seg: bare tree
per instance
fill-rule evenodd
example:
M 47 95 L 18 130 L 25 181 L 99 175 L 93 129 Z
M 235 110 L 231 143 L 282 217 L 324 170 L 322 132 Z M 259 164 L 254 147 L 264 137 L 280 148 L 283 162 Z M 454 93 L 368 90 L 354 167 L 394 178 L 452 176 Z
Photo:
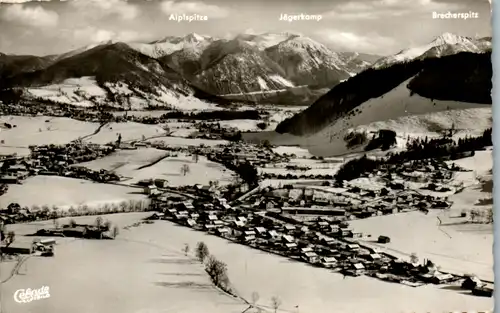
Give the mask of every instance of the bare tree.
M 15 232 L 13 231 L 9 231 L 6 236 L 5 241 L 6 247 L 8 247 L 15 241 L 16 237 Z
M 102 217 L 98 216 L 95 221 L 95 226 L 99 229 L 101 228 L 103 224 L 103 220 Z
M 493 223 L 494 221 L 494 212 L 492 207 L 491 209 L 489 209 L 486 213 L 486 222 L 489 223 Z
M 195 161 L 195 163 L 198 163 L 199 159 L 199 154 L 198 153 L 194 153 L 193 156 L 193 161 Z
M 282 302 L 280 298 L 276 296 L 273 296 L 271 300 L 272 309 L 273 308 L 275 313 L 276 313 L 280 306 L 281 306 Z
M 108 220 L 106 220 L 103 225 L 106 230 L 110 230 L 111 228 L 111 222 Z
M 190 250 L 190 248 L 188 244 L 185 244 L 183 250 L 183 251 L 185 254 L 185 256 L 187 256 Z
M 50 213 L 50 209 L 48 205 L 44 205 L 41 207 L 42 211 L 46 214 L 49 214 Z
M 197 257 L 199 261 L 203 263 L 209 255 L 209 250 L 207 246 L 204 242 L 198 242 L 196 249 L 196 257 Z
M 135 204 L 134 210 L 138 212 L 140 212 L 144 210 L 145 206 L 145 202 L 138 200 L 140 201 L 136 201 Z
M 136 201 L 131 199 L 131 200 L 128 201 L 128 211 L 132 211 L 134 210 Z
M 255 307 L 260 297 L 258 293 L 257 292 L 253 292 L 251 296 L 251 300 L 252 302 L 251 301 L 252 306 L 254 306 Z
M 209 275 L 216 286 L 223 288 L 227 288 L 229 284 L 229 279 L 227 275 L 227 265 L 223 262 L 217 259 L 213 256 L 209 256 L 206 265 L 206 271 Z
M 472 223 L 476 222 L 479 216 L 479 212 L 476 210 L 471 210 L 470 213 L 470 218 Z
M 121 211 L 126 212 L 129 206 L 128 202 L 127 201 L 124 201 L 120 202 L 119 206 Z
M 181 168 L 181 174 L 184 176 L 190 172 L 190 167 L 186 164 L 184 164 Z
M 103 210 L 106 214 L 107 213 L 110 211 L 111 207 L 109 203 L 105 203 L 103 206 Z
M 84 213 L 88 213 L 88 212 L 90 209 L 88 205 L 86 204 L 84 204 L 81 208 Z
M 112 232 L 113 239 L 114 238 L 116 238 L 119 233 L 119 228 L 116 226 L 114 226 Z
M 416 253 L 412 253 L 410 256 L 410 262 L 413 264 L 415 264 L 419 262 L 419 259 Z
M 69 210 L 68 208 L 68 213 L 70 216 L 74 216 L 76 214 L 76 210 L 74 206 L 70 206 Z

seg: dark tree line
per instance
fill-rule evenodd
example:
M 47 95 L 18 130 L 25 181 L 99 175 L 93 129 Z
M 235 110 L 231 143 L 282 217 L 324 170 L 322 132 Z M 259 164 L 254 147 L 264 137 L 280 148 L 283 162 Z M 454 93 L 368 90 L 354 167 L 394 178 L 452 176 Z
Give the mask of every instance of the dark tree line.
M 182 119 L 205 120 L 225 120 L 246 119 L 257 120 L 261 119 L 261 113 L 257 110 L 232 111 L 230 110 L 221 110 L 219 111 L 193 112 L 181 112 L 183 111 L 169 112 L 162 115 L 161 114 L 161 118 L 166 119 Z

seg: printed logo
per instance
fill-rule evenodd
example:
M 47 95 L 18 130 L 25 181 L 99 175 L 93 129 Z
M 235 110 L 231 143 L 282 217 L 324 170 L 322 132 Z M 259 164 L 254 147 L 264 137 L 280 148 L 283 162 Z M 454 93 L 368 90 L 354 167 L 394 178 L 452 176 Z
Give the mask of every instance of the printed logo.
M 25 289 L 21 289 L 17 290 L 14 294 L 14 300 L 18 303 L 29 303 L 33 301 L 44 299 L 50 297 L 49 288 L 48 286 L 44 286 L 38 289 L 30 289 L 32 288 Z

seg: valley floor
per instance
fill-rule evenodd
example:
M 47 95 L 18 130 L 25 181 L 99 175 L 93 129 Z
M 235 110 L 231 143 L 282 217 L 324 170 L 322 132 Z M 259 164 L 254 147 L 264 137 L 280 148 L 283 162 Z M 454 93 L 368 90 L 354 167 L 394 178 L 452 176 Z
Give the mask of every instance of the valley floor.
M 253 292 L 260 293 L 259 305 L 267 312 L 272 312 L 271 298 L 277 296 L 284 302 L 277 312 L 304 312 L 316 313 L 343 312 L 372 313 L 475 311 L 492 310 L 493 298 L 474 297 L 451 286 L 429 285 L 415 288 L 366 277 L 347 277 L 253 249 L 164 221 L 147 224 L 125 230 L 124 226 L 137 222 L 145 213 L 112 214 L 105 217 L 122 228 L 117 240 L 96 241 L 58 238 L 54 258 L 30 257 L 16 275 L 1 286 L 2 305 L 6 312 L 33 313 L 43 312 L 60 313 L 141 313 L 178 312 L 237 313 L 245 311 L 248 305 L 239 299 L 230 297 L 213 287 L 200 264 L 191 255 L 185 256 L 181 251 L 186 243 L 193 249 L 200 240 L 207 244 L 211 253 L 228 265 L 229 277 L 238 294 L 249 301 Z M 352 229 L 375 237 L 389 235 L 393 242 L 382 247 L 364 237 L 363 242 L 406 259 L 415 252 L 420 259 L 429 258 L 443 269 L 461 273 L 473 273 L 487 280 L 492 280 L 492 228 L 487 225 L 468 224 L 454 218 L 461 210 L 475 206 L 478 199 L 488 198 L 488 194 L 477 189 L 483 183 L 475 178 L 487 179 L 492 166 L 491 151 L 477 152 L 475 157 L 456 161 L 461 166 L 476 170 L 459 176 L 466 186 L 463 192 L 452 196 L 453 206 L 449 212 L 423 214 L 416 212 L 351 221 Z M 224 184 L 232 179 L 233 173 L 201 157 L 197 164 L 187 155 L 179 155 L 143 168 L 163 156 L 164 151 L 143 148 L 136 150 L 122 150 L 112 155 L 84 164 L 90 168 L 115 170 L 130 178 L 119 185 L 94 183 L 76 179 L 48 176 L 38 176 L 27 179 L 22 185 L 10 185 L 7 193 L 0 198 L 0 208 L 17 201 L 21 206 L 43 205 L 65 207 L 84 204 L 95 205 L 126 200 L 141 200 L 145 198 L 142 189 L 126 186 L 151 175 L 163 175 L 174 185 L 203 183 L 216 180 Z M 90 142 L 104 143 L 115 140 L 118 132 L 128 141 L 146 136 L 179 147 L 221 144 L 225 141 L 199 140 L 164 136 L 160 127 L 128 123 L 104 127 L 96 135 L 97 124 L 71 124 L 72 120 L 43 118 L 16 118 L 18 130 L 0 131 L 0 138 L 9 141 L 0 147 L 0 153 L 18 138 L 23 152 L 31 144 L 65 143 L 83 136 Z M 21 288 L 38 288 L 45 285 L 50 287 L 51 298 L 33 302 L 21 306 L 13 301 L 12 293 Z M 299 159 L 312 156 L 304 148 L 279 146 L 273 149 L 282 154 L 295 154 L 294 165 L 318 165 L 310 159 Z M 30 243 L 31 238 L 23 236 L 53 222 L 48 221 L 21 225 L 9 225 L 9 230 L 15 230 L 18 242 Z M 339 157 L 322 168 L 311 169 L 311 173 L 334 173 L 344 158 Z M 7 279 L 16 262 L 0 263 L 1 280 Z M 278 185 L 302 181 L 270 179 L 263 184 Z M 179 165 L 187 163 L 193 168 L 186 176 L 180 174 Z M 294 136 L 284 135 L 282 144 L 293 144 Z M 74 218 L 79 221 L 93 222 L 95 216 Z M 260 133 L 258 138 L 272 138 L 273 133 Z M 442 219 L 444 225 L 439 225 L 437 215 Z M 5 116 L 1 122 L 13 121 Z M 74 133 L 66 132 L 73 127 Z
M 153 224 L 147 224 L 121 231 L 120 237 L 113 241 L 58 240 L 55 258 L 30 258 L 19 273 L 2 286 L 2 295 L 5 300 L 4 309 L 21 313 L 46 312 L 104 313 L 113 312 L 131 313 L 136 312 L 241 312 L 248 306 L 240 301 L 222 294 L 211 286 L 200 265 L 190 257 L 186 257 L 180 252 L 186 243 L 193 247 L 200 241 L 205 241 L 211 253 L 228 265 L 229 276 L 238 294 L 248 299 L 254 291 L 261 295 L 258 303 L 266 312 L 271 312 L 270 297 L 277 296 L 284 301 L 278 312 L 296 312 L 299 305 L 300 312 L 328 313 L 333 311 L 346 312 L 438 312 L 491 310 L 493 305 L 492 298 L 475 297 L 452 290 L 447 287 L 429 285 L 416 288 L 381 281 L 367 277 L 347 277 L 269 254 L 164 221 L 157 221 Z M 29 286 L 35 288 L 43 285 L 50 286 L 51 298 L 19 306 L 9 297 L 15 290 Z M 105 218 L 122 226 L 133 221 L 118 214 L 116 223 L 113 214 Z

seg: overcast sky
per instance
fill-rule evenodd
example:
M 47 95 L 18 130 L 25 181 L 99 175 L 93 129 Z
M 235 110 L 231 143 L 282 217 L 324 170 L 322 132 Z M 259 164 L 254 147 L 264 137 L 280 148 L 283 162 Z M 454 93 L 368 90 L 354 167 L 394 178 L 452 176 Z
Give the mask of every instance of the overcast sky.
M 490 8 L 488 0 L 215 0 L 195 1 L 135 0 L 88 0 L 46 1 L 0 0 L 0 52 L 12 54 L 24 54 L 43 55 L 61 53 L 97 42 L 112 40 L 119 41 L 140 41 L 147 42 L 171 35 L 182 35 L 193 32 L 218 37 L 226 37 L 245 32 L 297 32 L 310 37 L 337 51 L 351 51 L 383 55 L 392 54 L 411 46 L 427 43 L 437 36 L 445 32 L 469 36 L 491 36 Z M 431 18 L 433 12 L 477 12 L 480 18 L 465 20 L 437 20 Z M 322 21 L 305 21 L 283 22 L 278 19 L 281 13 L 294 14 L 322 14 Z M 208 15 L 208 21 L 188 22 L 177 22 L 168 20 L 170 13 Z

